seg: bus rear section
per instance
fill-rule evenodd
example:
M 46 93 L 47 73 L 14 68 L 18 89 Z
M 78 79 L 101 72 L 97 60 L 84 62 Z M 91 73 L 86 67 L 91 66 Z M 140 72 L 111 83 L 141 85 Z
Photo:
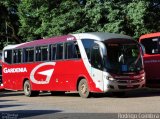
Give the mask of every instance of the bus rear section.
M 141 50 L 139 44 L 130 37 L 125 35 L 116 34 L 99 32 L 95 32 L 91 33 L 86 33 L 74 34 L 45 39 L 37 40 L 21 44 L 6 46 L 3 50 L 3 81 L 5 89 L 18 90 L 23 90 L 26 96 L 37 96 L 40 91 L 50 91 L 53 95 L 57 93 L 61 94 L 67 92 L 78 91 L 80 96 L 84 98 L 90 97 L 90 94 L 95 93 L 118 92 L 125 92 L 130 90 L 141 89 L 145 84 L 145 76 L 143 66 L 142 55 Z
M 3 87 L 2 74 L 2 64 L 0 60 L 0 90 L 3 90 L 4 87 Z
M 3 86 L 2 77 L 2 53 L 0 51 L 0 90 L 3 90 Z
M 152 33 L 143 35 L 139 38 L 139 42 L 141 43 L 144 48 L 144 53 L 143 57 L 144 61 L 144 65 L 146 74 L 146 86 L 152 88 L 160 88 L 160 71 L 159 73 L 160 65 L 160 32 L 156 33 Z

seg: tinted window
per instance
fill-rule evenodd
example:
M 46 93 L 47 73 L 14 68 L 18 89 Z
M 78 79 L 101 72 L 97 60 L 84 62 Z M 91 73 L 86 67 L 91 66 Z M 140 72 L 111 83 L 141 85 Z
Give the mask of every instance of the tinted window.
M 14 50 L 13 53 L 13 63 L 21 63 L 22 55 L 22 50 L 20 49 L 16 50 Z
M 20 50 L 22 49 L 18 50 L 17 63 L 21 63 L 22 59 L 22 50 Z
M 48 60 L 48 46 L 43 46 L 42 48 L 41 46 L 42 57 L 42 61 L 44 61 Z
M 28 48 L 24 49 L 24 62 L 33 62 L 34 60 L 34 48 Z
M 15 49 L 13 52 L 13 63 L 16 63 L 17 57 L 16 59 L 17 55 L 17 51 Z
M 61 44 L 57 44 L 56 59 L 58 60 L 59 59 L 63 59 L 63 43 L 59 43 Z
M 94 41 L 92 40 L 86 39 L 82 39 L 82 42 L 86 52 L 88 59 L 90 60 L 91 47 L 93 46 Z
M 98 44 L 95 43 L 92 48 L 91 55 L 91 63 L 92 67 L 99 69 L 102 69 L 103 63 L 103 61 L 100 53 L 100 49 L 98 45 Z
M 76 42 L 69 42 L 65 44 L 65 59 L 71 59 L 76 58 L 80 58 L 80 52 L 78 46 Z
M 41 61 L 41 51 L 40 47 L 36 47 L 36 61 Z
M 143 39 L 141 42 L 142 46 L 143 45 L 145 49 L 145 53 L 148 54 L 159 54 L 160 52 L 160 39 L 158 38 L 146 38 L 148 39 Z
M 48 46 L 39 46 L 41 47 L 36 47 L 36 61 L 44 61 L 48 60 Z
M 56 58 L 56 44 L 52 44 L 54 45 L 51 45 L 51 52 L 50 50 L 51 55 L 50 53 L 51 60 L 55 60 Z
M 10 64 L 12 63 L 12 50 L 6 50 L 8 51 L 4 51 L 4 61 Z

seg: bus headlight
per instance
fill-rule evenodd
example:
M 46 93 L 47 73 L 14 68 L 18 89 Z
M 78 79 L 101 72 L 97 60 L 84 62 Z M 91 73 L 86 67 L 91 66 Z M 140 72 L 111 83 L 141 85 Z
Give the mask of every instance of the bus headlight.
M 142 76 L 140 80 L 140 82 L 145 80 L 145 76 Z
M 141 79 L 141 80 L 145 80 L 145 76 L 144 75 Z
M 144 80 L 145 80 L 145 74 L 143 74 L 141 79 Z
M 112 77 L 108 77 L 108 80 L 112 81 L 116 80 Z

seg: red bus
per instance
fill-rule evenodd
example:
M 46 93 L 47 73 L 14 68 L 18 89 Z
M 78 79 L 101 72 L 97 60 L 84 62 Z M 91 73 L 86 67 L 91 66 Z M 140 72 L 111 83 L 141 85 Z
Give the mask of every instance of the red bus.
M 3 86 L 2 77 L 2 52 L 0 50 L 0 90 L 3 90 Z
M 143 35 L 139 38 L 139 42 L 141 43 L 145 50 L 144 54 L 143 58 L 144 56 L 144 64 L 146 75 L 146 86 L 148 87 L 155 88 L 159 88 L 160 86 L 160 75 L 159 71 L 160 65 L 160 32 L 156 32 L 158 33 L 152 33 Z
M 141 49 L 139 43 L 134 40 L 129 36 L 109 33 L 97 32 L 87 33 L 74 34 L 56 37 L 45 39 L 37 40 L 20 44 L 6 46 L 3 50 L 3 81 L 5 89 L 18 90 L 24 90 L 24 94 L 27 96 L 34 96 L 38 95 L 40 91 L 51 91 L 52 94 L 58 93 L 62 93 L 70 91 L 78 91 L 80 96 L 85 98 L 89 97 L 91 93 L 104 93 L 109 91 L 114 92 L 122 92 L 135 89 L 139 89 L 145 86 L 145 76 Z

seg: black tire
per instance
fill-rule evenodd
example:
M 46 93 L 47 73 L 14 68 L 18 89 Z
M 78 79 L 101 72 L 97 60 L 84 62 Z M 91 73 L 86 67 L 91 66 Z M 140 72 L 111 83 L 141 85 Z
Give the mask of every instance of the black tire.
M 38 96 L 39 95 L 39 91 L 32 91 L 31 85 L 29 80 L 26 80 L 24 84 L 23 90 L 24 88 L 24 93 L 27 97 Z
M 87 79 L 84 79 L 80 80 L 80 81 L 78 85 L 78 89 L 79 95 L 83 98 L 89 98 L 90 96 L 90 94 L 88 84 L 86 80 Z
M 54 96 L 60 96 L 65 95 L 65 92 L 63 91 L 51 91 L 51 95 Z

